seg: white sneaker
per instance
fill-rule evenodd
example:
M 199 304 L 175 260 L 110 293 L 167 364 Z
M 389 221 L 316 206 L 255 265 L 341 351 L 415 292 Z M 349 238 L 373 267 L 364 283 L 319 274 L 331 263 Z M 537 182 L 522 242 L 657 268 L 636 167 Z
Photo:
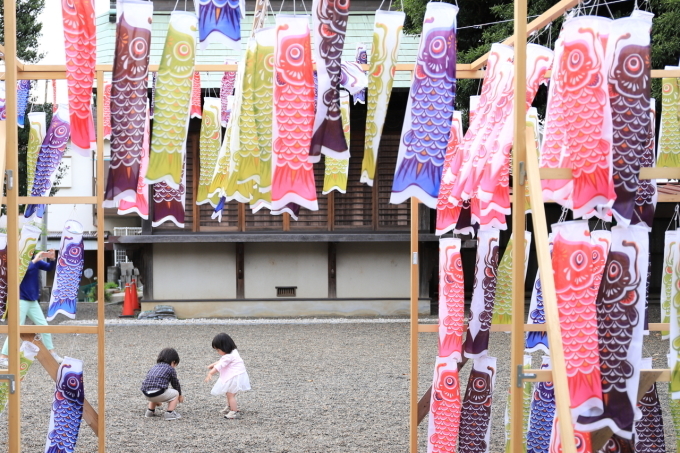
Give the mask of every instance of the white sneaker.
M 8 367 L 8 358 L 0 358 L 0 368 L 7 369 Z
M 241 412 L 239 411 L 231 411 L 225 415 L 224 418 L 229 419 L 240 419 L 241 417 Z
M 226 407 L 219 411 L 222 412 L 220 413 L 227 414 L 229 411 L 230 413 L 230 408 L 228 404 Z
M 51 351 L 51 354 L 52 356 L 58 364 L 61 364 L 63 362 L 63 358 L 56 353 L 55 351 Z

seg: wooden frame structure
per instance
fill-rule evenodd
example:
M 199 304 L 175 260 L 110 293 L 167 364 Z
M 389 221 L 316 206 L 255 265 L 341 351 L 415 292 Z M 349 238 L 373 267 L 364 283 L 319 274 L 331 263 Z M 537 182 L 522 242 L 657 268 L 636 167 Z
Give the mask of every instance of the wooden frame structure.
M 571 169 L 539 169 L 537 160 L 525 157 L 538 155 L 535 145 L 533 129 L 526 126 L 525 114 L 513 116 L 514 143 L 512 152 L 513 174 L 519 176 L 513 179 L 512 202 L 513 214 L 525 211 L 525 184 L 529 184 L 530 200 L 537 200 L 532 205 L 532 218 L 546 320 L 546 324 L 525 324 L 524 266 L 512 265 L 512 324 L 491 324 L 491 332 L 511 332 L 511 396 L 510 419 L 512 436 L 510 445 L 513 452 L 522 452 L 524 440 L 521 435 L 523 415 L 523 382 L 554 381 L 557 414 L 563 453 L 576 453 L 562 341 L 551 258 L 548 242 L 548 230 L 540 180 L 545 179 L 571 179 Z M 418 257 L 418 199 L 411 198 L 411 321 L 410 426 L 409 447 L 411 453 L 418 452 L 417 427 L 428 412 L 431 394 L 431 387 L 419 401 L 418 397 L 418 332 L 438 332 L 438 324 L 418 324 L 418 292 L 419 280 Z M 516 46 L 518 42 L 525 41 L 528 34 L 547 25 L 567 10 L 578 4 L 581 0 L 562 0 L 527 25 L 527 0 L 514 0 L 514 35 L 502 43 L 515 46 L 514 71 L 514 93 L 526 92 L 526 45 Z M 526 331 L 547 331 L 552 366 L 551 370 L 523 369 L 523 362 L 525 335 Z M 670 381 L 670 369 L 642 370 L 638 395 L 640 399 L 654 381 Z M 654 168 L 641 168 L 640 179 L 680 179 L 680 168 Z M 605 428 L 591 433 L 593 451 L 599 450 L 612 435 L 612 430 Z M 526 228 L 525 215 L 512 215 L 512 234 L 520 238 Z M 680 77 L 680 70 L 651 70 L 651 78 Z M 488 53 L 468 66 L 475 75 L 479 74 L 488 57 Z M 524 247 L 513 247 L 512 263 L 524 263 Z M 524 96 L 514 96 L 514 112 L 525 110 Z M 649 331 L 669 330 L 669 323 L 649 323 Z M 678 202 L 677 196 L 659 197 L 659 202 Z M 468 78 L 468 73 L 457 73 L 457 78 Z M 468 359 L 463 358 L 459 370 Z
M 104 260 L 104 169 L 103 108 L 104 74 L 112 71 L 112 65 L 96 65 L 97 111 L 96 195 L 77 197 L 23 197 L 18 195 L 18 185 L 12 182 L 18 171 L 17 95 L 15 89 L 6 89 L 6 149 L 0 149 L 0 176 L 7 169 L 7 197 L 1 201 L 7 205 L 8 293 L 8 326 L 0 326 L 0 333 L 8 333 L 10 353 L 8 374 L 19 376 L 19 347 L 22 339 L 31 340 L 36 333 L 72 334 L 97 334 L 98 390 L 98 414 L 88 403 L 83 417 L 98 437 L 98 452 L 106 452 L 105 423 L 105 363 L 104 284 L 97 286 L 98 313 L 96 326 L 19 326 L 19 278 L 18 274 L 19 204 L 89 204 L 97 206 L 97 274 L 102 281 L 105 275 Z M 538 376 L 530 381 L 555 381 L 557 405 L 562 439 L 573 439 L 559 324 L 547 239 L 547 228 L 543 204 L 539 202 L 534 208 L 533 217 L 547 320 L 546 325 L 524 325 L 524 304 L 523 271 L 519 265 L 513 267 L 513 325 L 492 325 L 491 331 L 512 331 L 512 363 L 514 368 L 521 366 L 525 331 L 547 330 L 553 350 L 553 372 L 544 370 L 529 370 Z M 411 373 L 410 452 L 417 452 L 417 426 L 419 422 L 419 408 L 430 407 L 425 400 L 418 402 L 417 385 L 418 332 L 437 332 L 437 325 L 418 324 L 418 200 L 411 199 Z M 66 65 L 44 65 L 24 64 L 16 59 L 16 0 L 4 0 L 5 47 L 0 46 L 0 58 L 5 60 L 6 70 L 4 77 L 7 87 L 15 87 L 18 80 L 49 80 L 66 78 Z M 516 36 L 523 36 L 545 26 L 568 9 L 578 4 L 580 0 L 562 0 L 530 23 L 526 24 L 526 0 L 515 0 L 515 35 L 507 40 L 505 44 L 514 44 Z M 17 378 L 14 392 L 9 394 L 8 449 L 10 453 L 21 453 L 21 418 L 20 405 L 21 383 Z M 570 177 L 570 169 L 539 170 L 537 162 L 529 158 L 527 164 L 527 175 L 533 199 L 541 200 L 539 179 L 562 179 Z M 523 115 L 515 119 L 514 174 L 521 174 L 527 147 L 534 147 L 533 137 L 525 135 L 525 120 Z M 525 92 L 525 46 L 518 46 L 515 60 L 515 92 Z M 471 64 L 456 65 L 457 78 L 484 78 L 484 71 L 479 69 L 486 63 L 488 54 Z M 512 374 L 513 402 L 511 420 L 521 420 L 521 385 L 517 373 Z M 667 178 L 680 180 L 680 169 L 642 169 L 641 179 Z M 36 342 L 40 349 L 37 358 L 54 379 L 57 365 L 40 342 Z M 643 371 L 643 382 L 670 380 L 670 370 Z M 237 65 L 196 65 L 194 70 L 202 72 L 236 71 Z M 514 208 L 524 210 L 524 188 L 513 191 Z M 680 77 L 680 70 L 654 70 L 651 77 Z M 525 228 L 524 215 L 513 216 L 513 232 L 522 232 Z M 523 262 L 523 249 L 517 246 L 513 251 L 513 262 Z M 518 436 L 513 436 L 513 451 L 519 451 L 523 440 Z M 564 453 L 575 453 L 573 442 L 563 442 Z M 524 109 L 524 97 L 516 96 L 514 109 Z M 413 71 L 413 64 L 398 64 L 396 71 Z M 668 324 L 650 324 L 650 330 L 668 330 Z M 266 7 L 261 6 L 258 17 L 266 15 Z M 157 71 L 159 65 L 149 65 L 149 72 Z M 284 231 L 290 220 L 284 215 Z M 267 0 L 260 0 L 257 5 L 266 5 Z M 238 209 L 246 209 L 242 203 Z

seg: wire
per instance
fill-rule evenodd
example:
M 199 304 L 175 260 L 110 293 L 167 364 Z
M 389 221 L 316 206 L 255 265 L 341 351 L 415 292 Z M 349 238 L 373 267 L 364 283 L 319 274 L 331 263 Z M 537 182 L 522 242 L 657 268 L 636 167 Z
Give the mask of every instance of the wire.
M 481 28 L 487 26 L 493 25 L 510 22 L 514 22 L 514 19 L 509 19 L 507 20 L 502 20 L 493 22 L 478 24 L 467 26 L 461 27 L 457 27 L 457 30 L 472 28 Z M 604 6 L 619 3 L 632 1 L 630 0 L 613 0 L 615 1 L 597 3 L 591 8 L 591 12 L 595 6 Z M 527 19 L 535 18 L 541 15 L 533 15 L 531 16 L 527 16 Z

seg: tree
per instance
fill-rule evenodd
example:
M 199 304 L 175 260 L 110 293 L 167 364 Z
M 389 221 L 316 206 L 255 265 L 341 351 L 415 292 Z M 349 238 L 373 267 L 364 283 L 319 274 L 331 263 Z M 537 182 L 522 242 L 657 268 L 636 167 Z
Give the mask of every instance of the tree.
M 513 34 L 513 2 L 498 3 L 492 0 L 479 0 L 465 4 L 459 11 L 457 23 L 460 29 L 457 35 L 458 52 L 457 59 L 459 63 L 471 63 L 489 51 L 492 43 L 500 42 Z M 661 69 L 666 65 L 677 65 L 680 54 L 680 36 L 677 32 L 677 25 L 680 21 L 680 0 L 650 0 L 647 4 L 655 15 L 652 31 L 652 68 Z M 421 33 L 426 4 L 426 0 L 403 0 L 407 19 L 405 29 L 410 33 Z M 587 7 L 584 13 L 617 18 L 629 15 L 632 11 L 632 2 L 622 2 L 609 5 L 602 4 Z M 481 81 L 477 80 L 458 80 L 456 109 L 462 111 L 466 117 L 470 95 L 477 94 Z M 559 17 L 546 29 L 538 32 L 529 39 L 552 49 L 565 17 Z M 529 0 L 528 5 L 529 22 L 555 4 L 555 0 Z M 534 103 L 541 114 L 545 111 L 547 96 L 546 90 L 541 88 Z M 661 81 L 657 79 L 653 81 L 652 96 L 658 99 L 656 106 L 660 105 L 660 91 Z M 468 28 L 478 24 L 482 26 Z
M 18 0 L 16 5 L 17 53 L 18 58 L 23 62 L 36 63 L 42 59 L 44 54 L 38 52 L 38 41 L 41 35 L 42 25 L 37 19 L 44 9 L 45 4 L 45 0 Z M 3 19 L 0 23 L 0 42 L 5 43 L 4 26 L 4 2 L 0 2 L 0 15 Z
M 27 63 L 37 63 L 43 58 L 44 54 L 38 52 L 39 40 L 42 34 L 42 23 L 37 20 L 45 7 L 45 0 L 18 0 L 16 5 L 17 55 L 20 60 Z M 28 121 L 26 116 L 26 125 L 23 129 L 19 129 L 18 141 L 19 161 L 19 193 L 25 196 L 27 187 L 26 174 L 26 159 L 29 131 Z M 0 41 L 5 42 L 4 27 L 4 20 L 0 24 Z M 46 108 L 48 124 L 51 117 L 51 105 Z M 4 2 L 0 2 L 0 15 L 4 19 Z M 34 111 L 42 111 L 45 106 L 34 107 Z M 31 102 L 28 103 L 26 114 L 31 110 Z

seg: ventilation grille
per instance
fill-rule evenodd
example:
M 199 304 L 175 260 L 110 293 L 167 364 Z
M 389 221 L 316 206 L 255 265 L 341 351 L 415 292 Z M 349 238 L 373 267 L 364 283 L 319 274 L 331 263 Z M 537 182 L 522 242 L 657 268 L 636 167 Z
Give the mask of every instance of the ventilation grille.
M 286 287 L 276 287 L 277 297 L 296 297 L 296 293 L 297 287 L 293 286 L 288 286 Z

